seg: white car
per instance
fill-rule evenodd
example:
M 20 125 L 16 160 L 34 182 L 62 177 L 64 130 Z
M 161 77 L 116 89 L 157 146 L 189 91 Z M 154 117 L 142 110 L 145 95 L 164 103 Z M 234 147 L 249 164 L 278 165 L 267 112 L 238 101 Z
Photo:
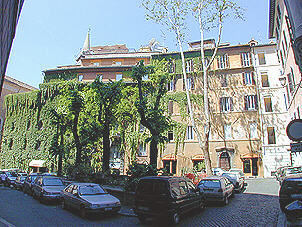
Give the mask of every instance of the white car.
M 214 175 L 221 176 L 225 171 L 223 169 L 219 168 L 212 168 L 212 171 Z

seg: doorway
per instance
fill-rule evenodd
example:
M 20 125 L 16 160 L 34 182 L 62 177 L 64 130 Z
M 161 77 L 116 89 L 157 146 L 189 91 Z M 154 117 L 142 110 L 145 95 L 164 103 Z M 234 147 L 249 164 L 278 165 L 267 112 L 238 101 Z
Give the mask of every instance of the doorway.
M 258 158 L 252 158 L 252 175 L 254 176 L 258 176 Z
M 222 152 L 220 155 L 219 160 L 219 164 L 220 168 L 224 169 L 225 170 L 229 170 L 231 168 L 230 161 L 230 157 L 228 153 L 226 152 Z

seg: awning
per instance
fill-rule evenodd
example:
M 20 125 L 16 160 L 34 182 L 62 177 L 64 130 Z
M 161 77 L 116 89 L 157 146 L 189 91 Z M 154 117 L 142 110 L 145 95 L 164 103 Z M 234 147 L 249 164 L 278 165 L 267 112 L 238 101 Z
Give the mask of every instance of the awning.
M 44 165 L 46 161 L 42 160 L 33 160 L 29 163 L 29 167 L 44 167 Z
M 251 153 L 247 153 L 239 156 L 241 157 L 239 158 L 244 159 L 249 159 L 256 158 L 260 158 L 259 154 Z
M 169 154 L 165 156 L 161 159 L 166 161 L 169 160 L 177 160 L 176 155 L 174 154 Z
M 194 161 L 203 160 L 205 159 L 204 156 L 205 155 L 200 154 L 198 155 L 196 155 L 192 157 L 193 162 Z

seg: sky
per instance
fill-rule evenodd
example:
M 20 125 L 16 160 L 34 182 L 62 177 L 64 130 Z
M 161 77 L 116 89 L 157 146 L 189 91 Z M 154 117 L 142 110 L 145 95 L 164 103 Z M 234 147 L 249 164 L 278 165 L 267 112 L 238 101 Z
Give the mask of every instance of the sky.
M 7 75 L 37 88 L 43 81 L 43 70 L 54 68 L 58 66 L 75 64 L 75 60 L 83 45 L 89 28 L 91 29 L 90 36 L 91 46 L 100 46 L 107 45 L 126 44 L 128 48 L 137 50 L 143 45 L 147 45 L 152 38 L 156 38 L 162 45 L 168 47 L 169 51 L 178 51 L 173 33 L 166 30 L 163 26 L 151 21 L 145 19 L 145 9 L 140 6 L 141 0 L 33 0 L 26 0 L 24 3 L 19 20 L 8 63 L 6 74 Z M 244 20 L 240 20 L 228 19 L 224 25 L 222 36 L 222 42 L 229 42 L 232 44 L 242 44 L 246 43 L 253 38 L 262 43 L 268 43 L 268 10 L 269 0 L 237 0 L 240 5 L 244 10 Z M 186 41 L 198 41 L 200 36 L 197 23 L 191 21 L 188 26 Z M 205 38 L 217 38 L 216 32 L 206 34 Z M 184 45 L 185 49 L 188 49 L 188 45 Z

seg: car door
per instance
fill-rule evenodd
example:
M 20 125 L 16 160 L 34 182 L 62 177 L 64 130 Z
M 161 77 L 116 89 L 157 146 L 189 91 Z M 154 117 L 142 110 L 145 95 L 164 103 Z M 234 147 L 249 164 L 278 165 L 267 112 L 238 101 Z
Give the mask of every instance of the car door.
M 234 187 L 230 180 L 226 178 L 223 178 L 225 186 L 226 192 L 226 196 L 229 197 L 233 194 L 233 191 Z
M 191 195 L 186 181 L 184 180 L 180 180 L 179 183 L 180 193 L 182 202 L 180 204 L 180 212 L 183 213 L 184 213 L 190 210 L 191 200 Z
M 187 184 L 189 193 L 188 199 L 189 197 L 188 204 L 188 209 L 192 209 L 196 208 L 200 206 L 201 198 L 199 190 L 192 182 L 188 181 L 187 180 Z
M 72 195 L 71 193 L 74 185 L 70 184 L 72 185 L 70 185 L 65 189 L 63 191 L 63 195 L 64 201 L 67 206 L 72 206 Z

